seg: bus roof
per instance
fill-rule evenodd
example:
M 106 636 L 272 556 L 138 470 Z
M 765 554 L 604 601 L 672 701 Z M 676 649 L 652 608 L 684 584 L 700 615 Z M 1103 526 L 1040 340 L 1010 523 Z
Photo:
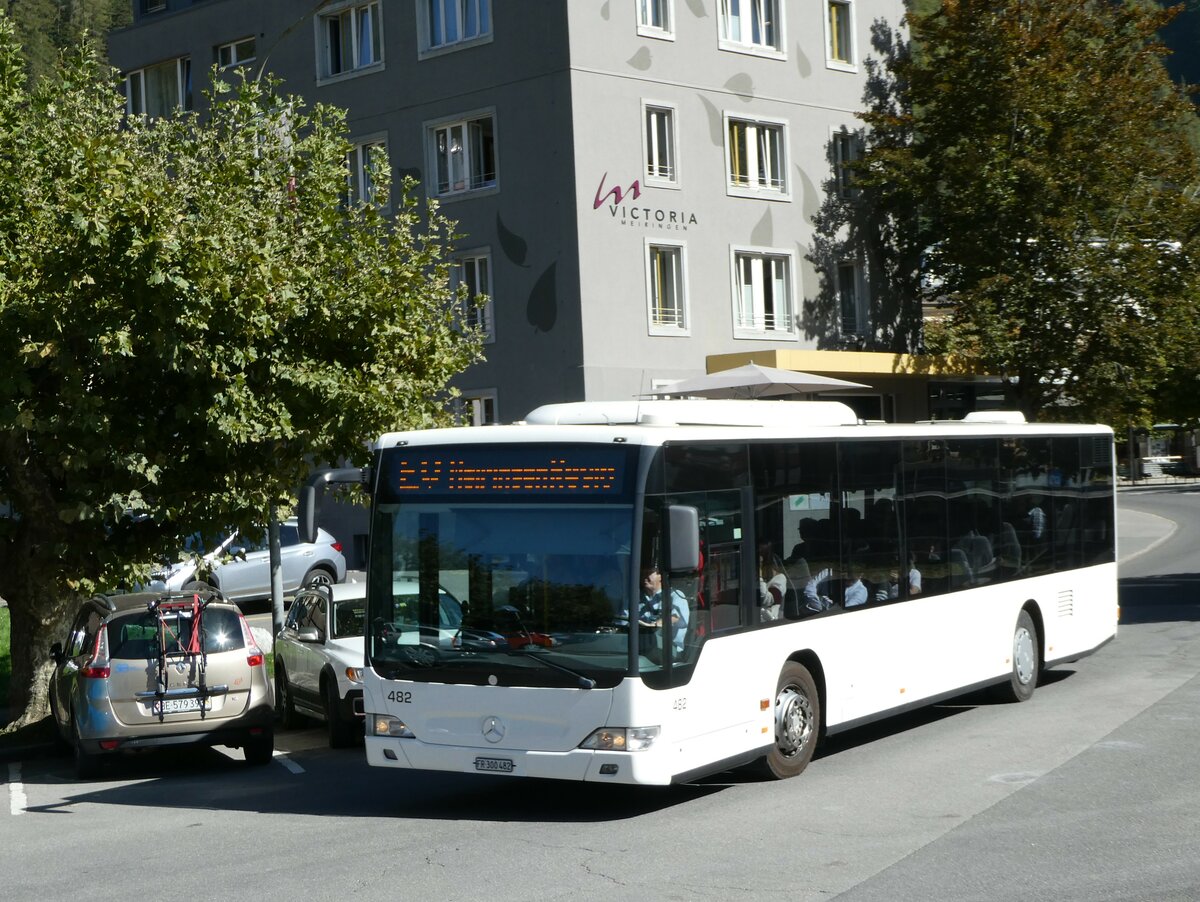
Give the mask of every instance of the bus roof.
M 656 400 L 646 401 L 579 402 L 544 405 L 529 413 L 524 421 L 509 426 L 461 427 L 384 434 L 376 446 L 384 449 L 402 444 L 425 445 L 560 441 L 603 442 L 622 440 L 651 445 L 677 440 L 816 438 L 914 438 L 938 436 L 1063 435 L 1112 435 L 1107 426 L 1068 424 L 1027 424 L 1021 414 L 1010 411 L 979 411 L 962 420 L 943 420 L 919 423 L 861 422 L 849 406 L 835 401 L 725 400 Z

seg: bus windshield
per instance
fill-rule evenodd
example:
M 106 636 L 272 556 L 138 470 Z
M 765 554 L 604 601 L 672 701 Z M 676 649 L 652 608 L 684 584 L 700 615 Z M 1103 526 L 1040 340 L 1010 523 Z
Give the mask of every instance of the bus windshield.
M 384 676 L 432 682 L 537 686 L 614 686 L 629 670 L 628 594 L 630 590 L 630 553 L 634 517 L 631 503 L 519 503 L 507 499 L 497 503 L 376 503 L 373 520 L 368 615 L 368 654 L 371 665 Z

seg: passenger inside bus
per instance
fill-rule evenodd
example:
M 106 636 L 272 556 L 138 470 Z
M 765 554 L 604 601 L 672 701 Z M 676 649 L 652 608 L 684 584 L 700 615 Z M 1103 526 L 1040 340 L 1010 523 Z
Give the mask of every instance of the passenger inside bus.
M 782 563 L 774 553 L 770 543 L 759 546 L 759 596 L 760 618 L 763 622 L 778 620 L 782 614 L 784 600 L 789 588 L 788 579 Z

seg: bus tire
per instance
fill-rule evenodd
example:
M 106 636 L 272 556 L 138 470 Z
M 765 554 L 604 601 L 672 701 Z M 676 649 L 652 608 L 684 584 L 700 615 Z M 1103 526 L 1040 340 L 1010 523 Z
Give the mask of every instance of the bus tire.
M 782 669 L 778 681 L 774 709 L 775 743 L 760 762 L 760 771 L 766 777 L 773 779 L 786 779 L 800 774 L 813 757 L 820 730 L 821 716 L 820 699 L 816 684 L 808 669 L 799 663 L 788 661 Z
M 998 693 L 1003 700 L 1011 702 L 1024 702 L 1031 698 L 1036 688 L 1041 667 L 1039 637 L 1036 625 L 1028 611 L 1023 609 L 1019 615 L 1014 629 L 1012 653 L 1012 669 L 1008 682 L 998 687 Z

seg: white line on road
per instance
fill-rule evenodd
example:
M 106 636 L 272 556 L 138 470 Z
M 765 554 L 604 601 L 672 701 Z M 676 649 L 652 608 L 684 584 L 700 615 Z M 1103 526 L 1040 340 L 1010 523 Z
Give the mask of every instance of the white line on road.
M 274 759 L 281 764 L 287 769 L 294 774 L 301 774 L 305 772 L 304 768 L 290 759 L 284 754 L 278 751 L 274 751 Z
M 21 779 L 21 766 L 19 762 L 11 762 L 9 766 L 9 773 L 10 813 L 15 816 L 25 813 L 28 802 Z

